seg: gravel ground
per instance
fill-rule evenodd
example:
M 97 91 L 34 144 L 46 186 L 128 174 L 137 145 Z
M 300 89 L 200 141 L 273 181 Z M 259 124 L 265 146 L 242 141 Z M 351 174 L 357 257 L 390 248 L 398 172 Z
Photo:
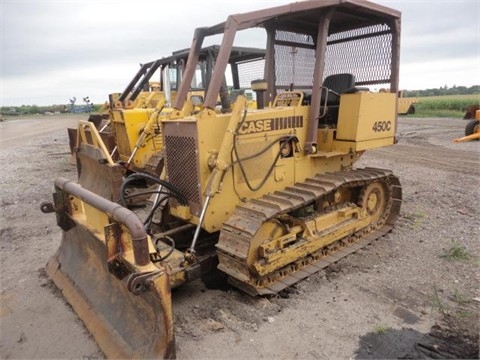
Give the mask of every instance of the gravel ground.
M 462 136 L 465 121 L 456 119 L 427 119 L 401 118 L 399 122 L 399 143 L 392 147 L 368 151 L 357 165 L 392 169 L 403 184 L 403 202 L 400 216 L 394 231 L 365 248 L 276 296 L 267 298 L 253 298 L 234 289 L 220 290 L 208 289 L 198 280 L 173 291 L 177 354 L 180 359 L 245 358 L 308 359 L 355 358 L 423 358 L 440 354 L 461 358 L 478 357 L 480 234 L 480 142 L 454 144 L 451 139 Z M 39 209 L 40 203 L 51 199 L 54 179 L 59 176 L 76 178 L 75 169 L 69 164 L 67 126 L 74 126 L 81 116 L 53 116 L 8 120 L 0 123 L 1 195 L 0 245 L 1 249 L 0 340 L 0 358 L 103 358 L 102 354 L 81 323 L 44 273 L 44 265 L 60 244 L 61 233 L 52 214 L 42 214 Z

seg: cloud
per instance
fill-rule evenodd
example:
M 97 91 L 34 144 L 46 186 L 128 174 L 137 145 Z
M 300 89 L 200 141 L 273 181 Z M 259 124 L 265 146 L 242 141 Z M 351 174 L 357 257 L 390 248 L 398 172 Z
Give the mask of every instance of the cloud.
M 393 6 L 398 6 L 402 12 L 402 28 L 400 86 L 409 89 L 422 89 L 443 86 L 463 85 L 468 86 L 479 84 L 480 74 L 480 47 L 480 3 L 475 0 L 460 0 L 458 1 L 385 1 Z
M 459 61 L 448 59 L 435 59 L 427 61 L 404 64 L 401 69 L 400 82 L 400 88 L 411 90 L 420 90 L 430 88 L 438 88 L 447 84 L 450 87 L 454 85 L 459 86 L 471 86 L 479 83 L 479 77 L 474 77 L 476 67 L 478 76 L 479 64 L 478 59 L 474 58 L 470 58 Z M 472 69 L 470 73 L 467 69 Z
M 108 99 L 108 94 L 122 91 L 140 67 L 132 62 L 128 65 L 119 64 L 111 64 L 108 68 L 103 66 L 83 66 L 72 72 L 70 68 L 55 70 L 32 77 L 28 75 L 20 77 L 14 77 L 4 80 L 2 86 L 8 89 L 13 88 L 24 95 L 15 105 L 27 105 L 31 104 L 40 105 L 66 104 L 70 98 L 75 97 L 80 99 L 86 96 L 90 97 L 94 103 L 102 103 Z M 28 95 L 35 94 L 35 101 Z M 119 76 L 112 76 L 112 74 L 123 74 Z
M 290 3 L 295 0 L 245 0 L 241 2 L 229 2 L 222 0 L 191 1 L 179 0 L 173 4 L 159 1 L 139 0 L 135 2 L 124 0 L 67 0 L 57 1 L 35 0 L 1 0 L 1 47 L 2 55 L 1 72 L 0 105 L 17 105 L 34 103 L 44 105 L 61 102 L 73 96 L 80 98 L 87 95 L 95 102 L 102 103 L 110 92 L 122 91 L 138 68 L 138 64 L 170 55 L 172 51 L 190 47 L 195 27 L 214 25 L 225 20 L 229 14 L 238 13 Z M 435 87 L 441 78 L 441 85 L 474 85 L 480 77 L 479 34 L 480 2 L 473 0 L 445 1 L 406 1 L 378 0 L 382 4 L 402 11 L 401 85 L 407 89 Z M 242 46 L 264 47 L 257 37 L 249 38 L 238 36 Z M 432 69 L 439 72 L 435 77 Z
M 159 39 L 164 47 L 173 47 L 175 40 L 170 36 L 163 36 L 156 31 L 156 25 L 151 16 L 144 19 L 138 8 L 128 9 L 126 3 L 109 3 L 99 2 L 97 6 L 86 5 L 81 2 L 32 2 L 22 2 L 18 4 L 12 2 L 6 4 L 4 9 L 6 22 L 2 25 L 5 35 L 2 45 L 2 50 L 5 59 L 1 76 L 8 77 L 29 74 L 38 74 L 68 67 L 75 71 L 79 66 L 90 66 L 94 64 L 114 64 L 120 62 L 132 62 L 143 54 L 159 57 L 162 55 L 154 50 L 159 48 L 154 40 Z M 122 10 L 117 14 L 112 13 L 116 9 Z

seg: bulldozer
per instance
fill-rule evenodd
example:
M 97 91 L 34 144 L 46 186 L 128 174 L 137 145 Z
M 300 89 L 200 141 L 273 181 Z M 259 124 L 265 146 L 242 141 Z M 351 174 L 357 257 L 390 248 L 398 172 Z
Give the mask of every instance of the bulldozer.
M 418 99 L 415 97 L 406 97 L 404 96 L 404 92 L 405 91 L 401 90 L 398 95 L 398 114 L 401 115 L 411 115 L 415 114 L 415 104 L 418 103 Z
M 168 116 L 171 111 L 188 57 L 189 49 L 172 52 L 171 56 L 163 58 L 143 64 L 122 93 L 110 94 L 105 113 L 91 115 L 87 121 L 81 120 L 76 128 L 68 128 L 72 158 L 71 162 L 77 165 L 78 176 L 87 178 L 102 196 L 114 201 L 119 200 L 119 191 L 123 176 L 136 172 L 140 172 L 159 176 L 163 170 L 162 141 L 160 121 Z M 264 61 L 265 49 L 233 47 L 229 57 L 229 72 L 227 71 L 223 86 L 225 90 L 219 95 L 216 107 L 217 111 L 230 111 L 231 101 L 235 100 L 234 94 L 245 92 L 245 87 L 251 85 L 245 83 L 242 72 L 257 68 Z M 210 45 L 200 50 L 194 75 L 190 82 L 186 112 L 190 113 L 201 109 L 206 89 L 208 85 L 219 49 L 219 45 Z M 92 161 L 92 152 L 85 156 L 85 151 L 79 151 L 82 143 L 92 147 L 98 156 Z M 222 96 L 227 90 L 227 76 L 231 80 L 229 97 Z M 98 159 L 103 159 L 111 165 L 107 168 L 98 165 Z M 159 81 L 151 81 L 159 74 Z M 254 104 L 251 98 L 250 107 Z
M 47 272 L 91 333 L 106 356 L 113 358 L 175 358 L 172 289 L 215 272 L 224 273 L 231 285 L 253 296 L 274 295 L 372 242 L 392 230 L 400 212 L 402 193 L 400 180 L 388 169 L 353 167 L 366 150 L 396 144 L 401 13 L 396 10 L 363 0 L 311 0 L 231 16 L 215 26 L 196 28 L 182 78 L 171 112 L 160 123 L 165 165 L 161 175 L 134 173 L 122 183 L 119 203 L 110 200 L 86 178 L 101 175 L 87 172 L 76 181 L 61 177 L 56 179 L 52 203 L 42 203 L 42 211 L 55 213 L 63 234 L 61 245 L 47 265 Z M 252 109 L 244 95 L 236 96 L 232 106 L 224 111 L 216 111 L 218 96 L 224 96 L 224 75 L 236 39 L 259 39 L 261 34 L 265 42 L 265 59 L 261 73 L 250 72 L 250 85 L 256 96 L 256 107 Z M 188 95 L 204 41 L 217 34 L 223 37 L 200 111 L 196 111 Z M 141 179 L 151 186 L 143 192 L 156 198 L 150 205 L 129 208 L 124 191 L 126 184 Z M 80 147 L 78 153 L 99 165 L 90 169 L 98 173 L 113 166 L 90 147 Z M 370 92 L 368 86 L 383 86 L 386 92 Z M 156 226 L 149 226 L 155 217 Z

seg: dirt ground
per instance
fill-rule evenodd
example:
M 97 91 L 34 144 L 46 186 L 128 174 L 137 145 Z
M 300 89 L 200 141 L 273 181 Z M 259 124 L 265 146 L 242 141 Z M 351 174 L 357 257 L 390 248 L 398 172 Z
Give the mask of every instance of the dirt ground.
M 401 118 L 399 122 L 399 143 L 392 147 L 370 151 L 362 157 L 358 165 L 392 169 L 403 184 L 403 203 L 399 220 L 394 231 L 365 248 L 276 296 L 267 298 L 253 298 L 234 289 L 220 290 L 206 289 L 200 280 L 186 285 L 173 292 L 177 355 L 181 359 L 261 359 L 427 358 L 431 357 L 478 358 L 478 340 L 480 260 L 480 142 L 453 144 L 450 139 L 463 136 L 465 121 L 458 119 L 427 119 Z M 94 341 L 44 273 L 45 264 L 60 244 L 61 234 L 53 214 L 40 213 L 40 202 L 51 200 L 54 179 L 59 175 L 74 179 L 76 171 L 68 162 L 68 137 L 65 129 L 86 116 L 49 116 L 8 119 L 0 124 L 1 193 L 0 198 L 1 219 L 0 228 L 1 265 L 0 324 L 0 358 L 75 358 L 94 359 L 103 357 Z

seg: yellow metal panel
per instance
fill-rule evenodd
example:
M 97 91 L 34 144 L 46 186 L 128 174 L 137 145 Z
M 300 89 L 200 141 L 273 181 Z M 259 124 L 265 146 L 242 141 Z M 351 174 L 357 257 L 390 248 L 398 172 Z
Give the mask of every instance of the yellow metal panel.
M 393 145 L 394 143 L 394 137 L 390 137 L 388 138 L 376 139 L 372 140 L 364 141 L 357 143 L 357 146 L 356 151 L 361 151 L 376 148 Z
M 346 149 L 350 149 L 352 151 L 357 152 L 380 147 L 389 146 L 394 144 L 394 137 L 387 137 L 389 138 L 375 139 L 358 142 L 346 141 L 337 141 L 339 140 L 334 141 L 334 149 L 338 151 L 346 151 Z
M 100 211 L 94 207 L 85 202 L 82 202 L 83 207 L 86 218 L 86 222 L 89 226 L 92 231 L 96 234 L 96 236 L 104 240 L 104 229 L 105 225 L 109 223 L 108 217 L 105 213 Z
M 240 158 L 245 159 L 242 163 L 251 185 L 255 187 L 263 180 L 279 149 L 277 143 L 262 154 L 261 150 L 284 135 L 295 135 L 299 141 L 293 156 L 279 159 L 272 172 L 259 191 L 250 191 L 237 163 L 227 168 L 216 194 L 211 199 L 202 226 L 208 232 L 218 231 L 235 209 L 235 205 L 243 199 L 258 198 L 265 194 L 280 190 L 313 176 L 317 173 L 332 172 L 350 167 L 360 156 L 363 149 L 378 147 L 392 144 L 395 121 L 395 94 L 373 94 L 372 98 L 366 93 L 352 96 L 346 108 L 353 109 L 341 122 L 351 121 L 356 129 L 351 135 L 352 141 L 338 141 L 337 129 L 318 129 L 319 153 L 306 156 L 302 148 L 305 138 L 309 106 L 304 106 L 257 110 L 250 110 L 245 120 L 240 122 L 238 134 L 235 143 Z M 200 190 L 201 194 L 201 204 L 192 210 L 191 217 L 188 221 L 194 224 L 198 223 L 201 207 L 205 200 L 204 194 L 212 172 L 212 166 L 219 151 L 228 125 L 230 114 L 220 114 L 205 109 L 194 117 L 189 118 L 188 123 L 195 125 L 195 132 L 189 135 L 196 139 L 197 147 L 195 152 Z M 388 119 L 393 127 L 391 132 L 379 135 L 371 129 L 376 119 Z M 177 207 L 170 210 L 175 217 L 186 218 Z M 360 134 L 359 123 L 365 122 L 368 130 Z M 172 122 L 181 126 L 186 120 L 178 121 L 166 120 L 165 124 Z M 236 158 L 233 154 L 227 158 L 229 163 Z
M 125 110 L 113 110 L 113 123 L 116 134 L 118 151 L 121 160 L 128 161 L 139 138 L 148 121 L 150 116 L 154 109 L 135 109 Z M 142 148 L 138 149 L 132 161 L 135 166 L 139 168 L 144 168 L 148 162 L 152 155 L 162 150 L 163 147 L 160 124 L 163 117 L 163 111 L 158 118 L 158 124 L 154 125 L 154 133 L 157 136 L 151 136 Z
M 239 157 L 245 159 L 242 163 L 248 178 L 252 186 L 257 186 L 267 174 L 269 168 L 273 163 L 280 148 L 279 142 L 277 143 L 261 155 L 250 157 L 256 154 L 273 142 L 286 135 L 297 135 L 300 144 L 304 143 L 306 125 L 308 113 L 308 107 L 285 107 L 276 109 L 250 110 L 244 122 L 240 125 L 236 145 Z M 249 190 L 239 167 L 238 163 L 227 170 L 223 179 L 219 193 L 212 198 L 203 225 L 207 231 L 218 231 L 223 223 L 232 213 L 239 198 L 259 197 L 268 192 L 272 192 L 295 183 L 296 162 L 305 155 L 300 151 L 291 157 L 279 159 L 272 173 L 259 191 L 253 192 Z M 206 165 L 212 153 L 219 150 L 229 121 L 229 114 L 219 114 L 203 111 L 197 115 L 202 118 L 197 122 L 198 144 L 199 177 L 202 196 L 212 170 Z M 195 222 L 198 215 L 194 213 L 191 221 Z M 305 172 L 311 175 L 312 170 Z M 304 163 L 306 169 L 308 164 Z
M 319 129 L 317 132 L 317 142 L 318 150 L 320 151 L 327 152 L 332 151 L 334 137 L 335 133 L 335 129 Z
M 411 105 L 415 104 L 418 102 L 417 98 L 399 98 L 398 101 L 398 111 L 397 109 L 398 114 L 407 114 L 409 110 Z
M 395 132 L 396 114 L 395 115 L 396 101 L 396 95 L 391 93 L 379 93 L 360 92 L 353 94 L 347 94 L 341 95 L 339 115 L 337 130 L 337 140 L 364 141 L 389 137 L 393 137 Z

